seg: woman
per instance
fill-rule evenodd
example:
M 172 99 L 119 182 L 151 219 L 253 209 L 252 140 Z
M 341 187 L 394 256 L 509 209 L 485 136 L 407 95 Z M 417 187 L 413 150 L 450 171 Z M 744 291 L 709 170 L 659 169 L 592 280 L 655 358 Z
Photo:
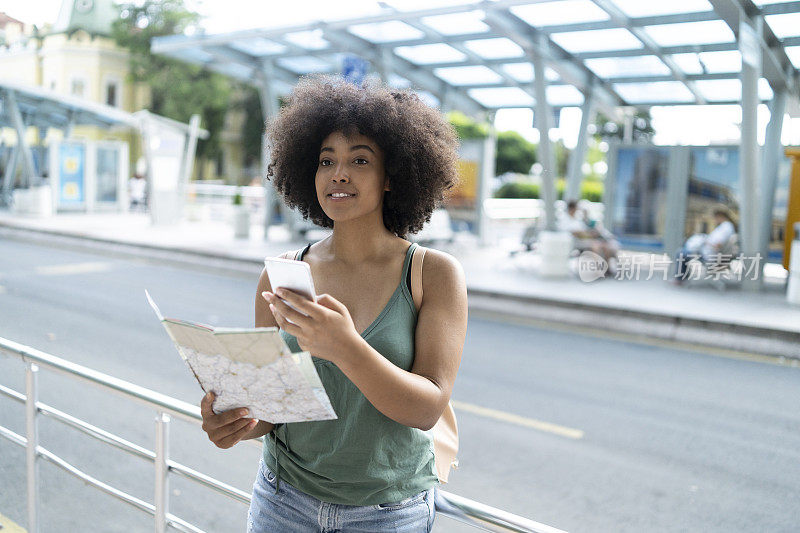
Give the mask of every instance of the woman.
M 360 88 L 333 77 L 302 79 L 270 129 L 271 159 L 268 174 L 288 204 L 319 225 L 334 229 L 329 237 L 306 247 L 296 256 L 309 264 L 319 296 L 316 304 L 280 288 L 274 292 L 264 271 L 259 279 L 255 308 L 256 326 L 278 326 L 291 351 L 309 351 L 339 419 L 275 425 L 250 419 L 237 409 L 216 415 L 210 408 L 213 396 L 202 399 L 204 428 L 215 445 L 226 449 L 241 440 L 267 435 L 260 471 L 254 486 L 248 531 L 276 531 L 430 531 L 434 517 L 433 489 L 437 482 L 430 430 L 446 408 L 461 359 L 468 318 L 464 274 L 458 262 L 445 253 L 429 249 L 422 265 L 422 302 L 417 312 L 410 290 L 409 266 L 416 249 L 404 236 L 419 231 L 456 180 L 457 137 L 444 118 L 409 91 L 395 91 L 372 83 Z

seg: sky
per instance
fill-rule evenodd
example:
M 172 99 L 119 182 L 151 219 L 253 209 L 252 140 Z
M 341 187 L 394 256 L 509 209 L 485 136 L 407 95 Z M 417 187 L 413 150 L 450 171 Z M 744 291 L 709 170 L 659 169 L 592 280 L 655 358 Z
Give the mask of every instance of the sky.
M 203 25 L 207 33 L 220 33 L 256 27 L 272 27 L 298 25 L 317 19 L 339 19 L 379 14 L 383 8 L 374 0 L 352 0 L 335 2 L 328 0 L 294 0 L 290 2 L 251 0 L 185 0 L 188 6 L 204 16 Z M 716 142 L 734 142 L 738 139 L 741 114 L 738 106 L 690 106 L 654 107 L 651 112 L 657 133 L 654 141 L 658 144 L 708 144 L 709 140 Z M 55 22 L 62 0 L 0 0 L 0 10 L 23 21 L 39 25 Z M 501 110 L 497 113 L 495 125 L 498 130 L 515 130 L 531 141 L 537 142 L 539 134 L 532 126 L 533 114 L 530 109 Z M 562 138 L 568 147 L 575 146 L 580 120 L 580 110 L 566 107 L 561 113 L 560 128 L 550 131 L 550 138 Z M 387 0 L 382 4 L 405 10 L 409 10 L 451 4 L 462 4 L 465 0 Z M 800 145 L 800 118 L 784 120 L 783 144 Z M 759 107 L 759 138 L 762 143 L 769 115 L 765 105 Z

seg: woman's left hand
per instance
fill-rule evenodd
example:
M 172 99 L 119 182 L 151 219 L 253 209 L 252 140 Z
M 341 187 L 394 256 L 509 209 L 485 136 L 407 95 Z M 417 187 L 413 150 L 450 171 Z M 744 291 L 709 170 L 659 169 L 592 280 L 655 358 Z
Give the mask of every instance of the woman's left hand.
M 309 352 L 316 357 L 337 363 L 341 357 L 353 352 L 356 345 L 361 338 L 346 307 L 339 301 L 327 294 L 319 295 L 316 303 L 288 289 L 278 288 L 274 293 L 262 292 L 280 328 L 297 338 L 298 344 L 303 351 Z

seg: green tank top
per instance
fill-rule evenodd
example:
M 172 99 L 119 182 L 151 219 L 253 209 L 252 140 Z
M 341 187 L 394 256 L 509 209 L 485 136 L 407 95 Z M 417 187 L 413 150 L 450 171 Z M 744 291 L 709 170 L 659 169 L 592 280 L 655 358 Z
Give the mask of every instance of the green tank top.
M 395 422 L 376 409 L 346 375 L 332 361 L 311 357 L 338 419 L 332 420 L 279 424 L 265 439 L 263 460 L 276 475 L 279 484 L 281 479 L 309 495 L 326 502 L 360 506 L 399 501 L 429 488 L 438 483 L 434 462 L 432 433 Z M 406 281 L 413 252 L 417 245 L 413 242 L 407 250 L 400 282 L 384 309 L 362 335 L 369 345 L 394 364 L 408 372 L 413 365 L 417 312 Z M 296 338 L 281 330 L 281 336 L 293 352 L 300 351 Z M 301 252 L 300 260 L 309 248 L 310 244 Z

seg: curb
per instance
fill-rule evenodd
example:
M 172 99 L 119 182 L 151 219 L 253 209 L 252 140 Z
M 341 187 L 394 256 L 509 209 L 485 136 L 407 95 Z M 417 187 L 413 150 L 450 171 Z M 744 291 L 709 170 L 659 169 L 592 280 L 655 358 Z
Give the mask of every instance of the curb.
M 479 289 L 468 289 L 471 309 L 491 312 L 501 316 L 520 317 L 556 324 L 574 326 L 601 331 L 622 333 L 639 337 L 664 340 L 742 352 L 748 352 L 800 360 L 800 332 L 744 325 L 734 323 L 689 318 L 668 313 L 657 313 L 619 309 L 588 304 L 581 304 L 537 297 L 508 295 Z
M 469 310 L 489 312 L 502 317 L 532 319 L 548 323 L 581 327 L 591 330 L 609 331 L 637 336 L 743 352 L 749 352 L 800 360 L 800 332 L 737 324 L 733 322 L 710 321 L 679 316 L 674 314 L 622 309 L 532 296 L 522 296 L 468 287 Z M 110 253 L 121 257 L 157 260 L 162 264 L 208 269 L 227 274 L 254 276 L 262 271 L 261 260 L 237 257 L 188 248 L 175 248 L 142 243 L 127 243 L 91 236 L 34 228 L 23 228 L 0 221 L 0 236 L 34 243 L 92 252 Z

